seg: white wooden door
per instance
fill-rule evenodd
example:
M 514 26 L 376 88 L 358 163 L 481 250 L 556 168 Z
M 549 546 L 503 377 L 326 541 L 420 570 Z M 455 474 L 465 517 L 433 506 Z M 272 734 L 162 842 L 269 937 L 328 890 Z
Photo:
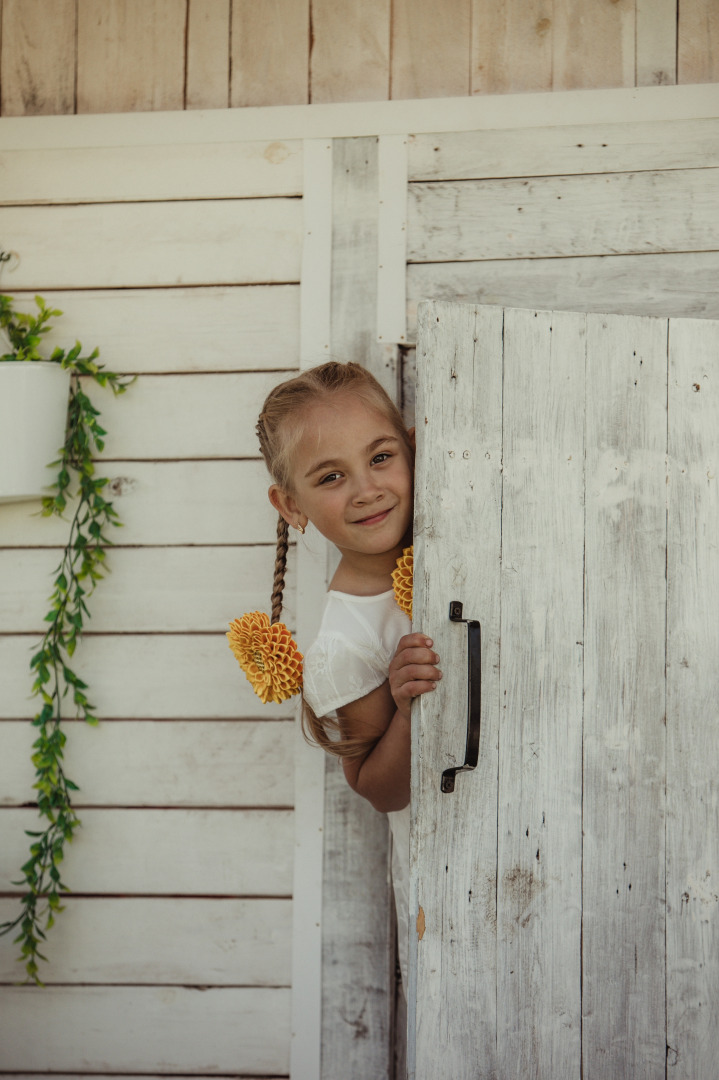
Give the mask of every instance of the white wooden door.
M 437 691 L 416 702 L 414 716 L 409 1074 L 412 1079 L 658 1080 L 667 1076 L 693 1080 L 715 1076 L 719 1049 L 719 570 L 719 323 L 427 303 L 421 304 L 418 353 L 415 625 L 433 636 L 445 676 Z M 450 601 L 461 601 L 465 618 L 481 621 L 481 730 L 477 768 L 457 773 L 453 792 L 441 792 L 442 773 L 465 759 L 468 629 L 448 619 Z

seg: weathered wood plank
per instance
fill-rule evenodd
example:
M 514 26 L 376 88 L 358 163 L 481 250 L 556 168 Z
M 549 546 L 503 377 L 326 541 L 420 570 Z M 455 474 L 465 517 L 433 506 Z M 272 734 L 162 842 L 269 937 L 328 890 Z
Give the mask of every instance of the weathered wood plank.
M 719 772 L 717 737 L 719 682 L 714 658 L 719 654 L 719 630 L 715 616 L 719 602 L 719 563 L 716 556 L 719 531 L 719 502 L 716 477 L 719 467 L 717 382 L 719 378 L 719 324 L 676 320 L 670 321 L 669 436 L 667 710 L 667 1062 L 680 1080 L 712 1075 L 716 1069 L 717 1041 L 715 1002 L 719 996 L 719 840 L 717 825 L 717 779 Z
M 292 806 L 294 789 L 291 719 L 280 721 L 109 721 L 94 729 L 81 722 L 66 721 L 67 742 L 64 757 L 66 772 L 81 789 L 73 794 L 73 806 L 137 807 L 243 807 Z M 3 751 L 0 761 L 0 806 L 18 806 L 33 801 L 35 773 L 30 758 L 37 730 L 26 721 L 3 721 L 0 726 Z
M 91 687 L 92 701 L 100 718 L 143 719 L 218 719 L 259 718 L 266 720 L 292 716 L 294 708 L 292 701 L 277 705 L 261 705 L 230 651 L 224 634 L 183 635 L 90 635 L 74 655 L 74 669 Z M 3 681 L 3 693 L 0 699 L 0 719 L 23 719 L 34 716 L 38 710 L 37 699 L 30 698 L 29 660 L 37 648 L 37 638 L 30 636 L 0 636 L 0 669 Z
M 689 252 L 653 255 L 605 256 L 567 259 L 538 259 L 409 265 L 407 278 L 408 300 L 408 335 L 410 342 L 416 338 L 416 303 L 427 297 L 450 301 L 519 306 L 526 304 L 549 310 L 579 310 L 637 315 L 668 315 L 719 318 L 719 296 L 714 284 L 719 274 L 719 254 L 715 252 Z
M 393 893 L 389 884 L 388 829 L 386 815 L 380 815 L 364 800 L 352 792 L 337 761 L 328 761 L 325 786 L 325 839 L 323 869 L 323 951 L 330 961 L 323 972 L 321 1080 L 334 1080 L 341 1076 L 369 1076 L 382 1080 L 392 1077 L 391 1015 L 394 992 L 392 932 L 395 917 Z
M 677 81 L 677 28 L 678 0 L 635 0 L 636 10 L 636 86 L 659 85 L 674 85 Z
M 385 100 L 389 98 L 390 68 L 390 0 L 366 0 L 360 5 L 348 0 L 313 0 L 312 7 L 313 46 L 310 56 L 310 102 L 315 103 Z
M 431 1080 L 445 1073 L 458 1080 L 497 1075 L 497 791 L 500 706 L 499 662 L 500 622 L 502 402 L 502 312 L 495 309 L 457 308 L 429 303 L 423 310 L 423 333 L 418 381 L 417 418 L 418 444 L 415 503 L 415 626 L 431 634 L 445 675 L 435 694 L 424 695 L 413 707 L 411 888 L 410 895 L 409 1075 Z M 465 617 L 482 621 L 482 723 L 479 764 L 475 772 L 459 776 L 453 794 L 440 793 L 442 770 L 463 761 L 467 727 L 466 628 L 448 622 L 449 601 L 462 600 Z M 450 1068 L 441 1063 L 450 1046 L 455 1047 Z M 467 557 L 467 551 L 481 552 L 481 558 Z
M 229 102 L 230 36 L 231 5 L 230 0 L 188 0 L 187 17 L 185 97 L 185 109 L 211 109 L 228 107 Z
M 181 285 L 243 284 L 299 281 L 302 202 L 295 199 L 249 199 L 98 205 L 11 207 L 0 208 L 0 229 L 8 246 L 22 254 L 13 276 L 13 289 L 31 289 Z
M 394 901 L 388 871 L 390 860 L 387 822 L 349 788 L 337 763 L 331 760 L 326 767 L 325 792 L 323 905 L 322 1040 L 321 1077 L 326 1080 L 345 1074 L 390 1079 L 392 1058 L 391 1040 L 394 979 L 392 960 Z M 396 389 L 395 367 L 383 367 L 389 352 L 377 342 L 379 164 L 376 138 L 334 140 L 332 153 L 331 314 L 330 352 L 334 358 L 362 363 L 383 383 L 393 397 Z
M 552 90 L 553 31 L 552 20 L 553 9 L 535 1 L 529 6 L 521 0 L 513 0 L 500 4 L 485 3 L 481 0 L 472 0 L 472 35 L 471 94 L 496 94 Z
M 719 168 L 657 172 L 458 182 L 409 185 L 408 260 L 418 262 L 510 258 L 574 256 L 696 250 L 709 251 L 719 247 Z
M 60 983 L 161 984 L 193 986 L 290 986 L 291 900 L 265 899 L 240 900 L 179 898 L 109 898 L 85 899 L 68 896 L 64 901 L 66 910 L 57 920 L 48 945 L 50 963 L 43 967 L 42 977 L 47 986 Z M 0 944 L 0 982 L 17 982 L 23 971 L 15 959 L 18 950 L 5 937 Z M 16 917 L 17 901 L 0 899 L 0 921 Z
M 114 397 L 110 390 L 102 391 L 88 384 L 88 393 L 102 413 L 102 423 L 108 432 L 100 459 L 126 460 L 139 459 L 164 460 L 180 459 L 188 453 L 188 432 L 192 433 L 192 456 L 197 459 L 220 458 L 258 458 L 259 447 L 255 426 L 265 398 L 273 387 L 291 377 L 291 372 L 270 373 L 141 375 L 126 396 Z
M 98 895 L 233 896 L 288 896 L 292 890 L 291 856 L 293 837 L 292 811 L 286 810 L 219 810 L 83 809 L 82 825 L 65 854 L 63 879 L 73 892 Z M 0 833 L 4 839 L 0 851 L 0 892 L 21 893 L 20 887 L 9 884 L 26 859 L 28 838 L 23 830 L 37 828 L 39 819 L 35 810 L 0 808 Z
M 111 477 L 107 492 L 121 517 L 124 528 L 113 531 L 113 541 L 123 545 L 250 544 L 273 542 L 276 532 L 276 515 L 267 499 L 268 476 L 264 463 L 259 461 L 185 461 L 181 462 L 113 462 L 97 473 Z M 63 547 L 67 538 L 68 523 L 59 519 L 38 517 L 41 503 L 33 501 L 2 506 L 2 545 Z M 309 529 L 306 542 L 313 543 Z
M 230 93 L 231 107 L 307 104 L 309 97 L 310 5 L 308 0 L 281 0 L 270 5 L 259 5 L 251 0 L 235 0 L 232 4 L 232 59 Z
M 561 126 L 553 127 L 411 135 L 408 140 L 409 181 L 551 176 L 575 174 L 698 168 L 719 166 L 719 119 L 691 120 Z
M 553 0 L 551 11 L 552 27 L 552 89 L 558 90 L 584 89 L 606 87 L 635 86 L 635 0 L 613 0 L 609 3 L 596 3 L 592 0 Z
M 581 1067 L 582 749 L 583 674 L 585 316 L 507 309 L 504 314 L 501 660 L 502 719 L 499 738 L 499 792 L 497 948 L 498 1075 L 579 1076 Z
M 719 81 L 719 9 L 713 0 L 683 0 L 679 5 L 677 25 L 677 83 L 709 83 Z
M 64 313 L 44 340 L 50 349 L 58 345 L 67 348 L 78 339 L 89 349 L 98 344 L 102 361 L 109 369 L 124 373 L 161 372 L 265 370 L 293 369 L 299 365 L 299 285 L 254 285 L 207 288 L 131 289 L 45 292 L 46 302 Z M 15 293 L 18 310 L 36 310 L 32 295 Z
M 334 357 L 367 365 L 394 400 L 397 393 L 397 365 L 394 347 L 377 342 L 378 266 L 378 226 L 379 160 L 377 140 L 373 138 L 335 140 L 333 148 L 331 331 L 331 352 Z
M 76 0 L 6 0 L 2 6 L 0 68 L 2 79 L 0 90 L 0 112 L 5 116 L 54 115 L 73 113 L 75 109 L 76 32 Z
M 454 0 L 438 5 L 431 0 L 396 0 L 391 9 L 392 28 L 391 71 L 391 95 L 392 99 L 407 98 L 433 98 L 445 96 L 460 96 L 468 94 L 470 81 L 471 0 Z
M 2 991 L 3 1006 L 0 1012 L 0 1038 L 5 1069 L 25 1072 L 52 1069 L 84 1075 L 88 1072 L 179 1073 L 250 1075 L 288 1074 L 290 990 L 282 988 L 205 988 L 203 992 L 187 987 L 50 987 L 42 994 L 29 987 L 5 987 Z M 42 1031 L 42 1038 L 29 1038 L 28 1031 Z
M 583 1058 L 585 1074 L 608 1080 L 621 1075 L 660 1079 L 665 1076 L 665 686 L 666 542 L 667 320 L 588 315 L 587 320 L 587 361 L 585 637 L 583 929 Z
M 77 0 L 78 37 L 77 54 L 77 113 L 128 112 L 150 110 L 179 110 L 184 108 L 184 96 L 186 0 L 117 0 L 111 4 L 90 0 Z
M 89 203 L 167 200 L 291 196 L 301 194 L 301 143 L 290 141 L 160 145 L 55 149 L 7 150 L 0 152 L 3 181 L 0 197 L 2 205 L 76 202 Z
M 109 571 L 91 601 L 92 619 L 85 625 L 88 633 L 169 632 L 225 632 L 229 621 L 247 611 L 268 609 L 274 571 L 275 545 L 270 543 L 262 547 L 238 548 L 234 547 L 120 548 L 111 551 L 106 559 Z M 57 549 L 0 549 L 0 633 L 44 633 L 48 625 L 43 622 L 60 554 Z M 289 551 L 289 564 L 283 608 L 283 622 L 295 626 L 295 546 Z
M 500 5 L 473 0 L 472 13 L 472 94 L 494 94 L 587 88 L 633 86 L 635 67 L 634 0 L 617 0 L 610 4 L 596 4 L 589 0 L 556 0 L 551 4 L 535 2 L 528 6 L 523 0 L 511 0 Z

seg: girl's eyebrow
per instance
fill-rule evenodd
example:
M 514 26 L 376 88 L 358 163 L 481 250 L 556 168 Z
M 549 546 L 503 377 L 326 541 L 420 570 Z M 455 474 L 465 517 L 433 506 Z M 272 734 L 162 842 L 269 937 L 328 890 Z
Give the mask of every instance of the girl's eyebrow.
M 318 463 L 312 466 L 309 471 L 305 474 L 305 478 L 308 478 L 317 472 L 335 466 L 339 463 L 340 459 L 334 458 Z M 365 453 L 370 454 L 378 447 L 383 444 L 389 442 L 398 442 L 397 437 L 390 435 L 384 435 L 374 440 L 365 448 Z

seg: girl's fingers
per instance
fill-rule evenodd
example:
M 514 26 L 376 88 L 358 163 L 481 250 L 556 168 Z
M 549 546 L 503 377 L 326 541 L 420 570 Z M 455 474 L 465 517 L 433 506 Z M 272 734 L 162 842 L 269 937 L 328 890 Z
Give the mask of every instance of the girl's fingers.
M 439 668 L 429 665 L 409 665 L 400 669 L 396 674 L 394 681 L 397 689 L 404 688 L 407 684 L 417 682 L 438 682 L 442 677 L 442 673 Z
M 434 651 L 424 648 L 416 648 L 405 648 L 395 654 L 392 664 L 397 667 L 403 667 L 413 664 L 438 664 L 440 659 L 439 655 Z

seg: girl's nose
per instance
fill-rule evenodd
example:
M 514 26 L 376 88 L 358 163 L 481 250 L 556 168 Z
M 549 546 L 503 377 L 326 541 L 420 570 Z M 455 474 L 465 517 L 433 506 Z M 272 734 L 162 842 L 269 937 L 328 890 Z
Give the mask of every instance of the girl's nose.
M 352 498 L 353 503 L 360 505 L 375 501 L 381 496 L 381 490 L 374 477 L 370 471 L 357 478 L 355 487 Z

